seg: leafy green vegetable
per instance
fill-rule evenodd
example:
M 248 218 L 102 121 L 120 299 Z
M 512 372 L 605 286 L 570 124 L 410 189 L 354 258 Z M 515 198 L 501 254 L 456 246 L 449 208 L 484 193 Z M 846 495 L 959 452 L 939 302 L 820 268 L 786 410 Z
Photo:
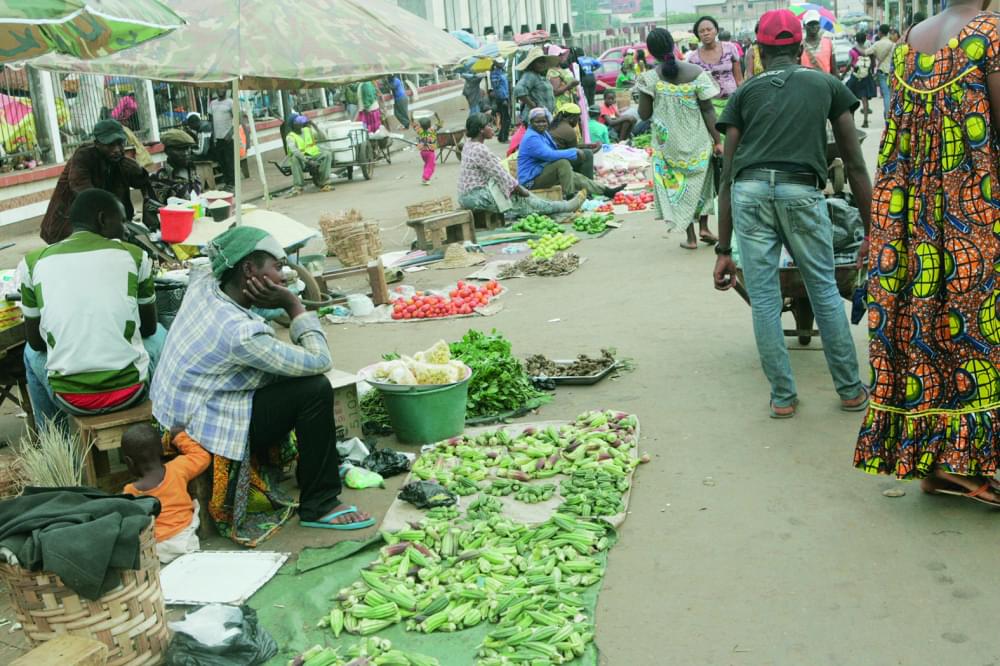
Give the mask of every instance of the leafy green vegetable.
M 631 145 L 635 148 L 645 148 L 651 146 L 651 135 L 647 133 L 647 134 L 640 135 L 632 138 Z
M 461 341 L 449 344 L 452 357 L 462 361 L 473 370 L 468 392 L 467 418 L 496 415 L 505 412 L 527 408 L 535 408 L 551 400 L 551 396 L 534 388 L 520 361 L 511 354 L 511 343 L 494 329 L 489 334 L 473 329 L 466 332 Z
M 373 389 L 363 395 L 360 401 L 362 428 L 365 435 L 384 435 L 392 432 L 388 414 L 381 391 Z

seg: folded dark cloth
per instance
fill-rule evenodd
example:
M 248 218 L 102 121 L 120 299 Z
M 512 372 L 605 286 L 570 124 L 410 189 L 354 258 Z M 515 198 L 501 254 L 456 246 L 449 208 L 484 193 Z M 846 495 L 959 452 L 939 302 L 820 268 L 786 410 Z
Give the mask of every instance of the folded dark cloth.
M 49 571 L 58 575 L 66 585 L 85 598 L 97 599 L 120 583 L 119 569 L 136 569 L 139 565 L 139 535 L 160 511 L 159 501 L 152 497 L 134 497 L 127 495 L 111 495 L 92 488 L 40 488 L 28 487 L 20 497 L 0 502 L 0 548 L 10 549 L 24 569 Z

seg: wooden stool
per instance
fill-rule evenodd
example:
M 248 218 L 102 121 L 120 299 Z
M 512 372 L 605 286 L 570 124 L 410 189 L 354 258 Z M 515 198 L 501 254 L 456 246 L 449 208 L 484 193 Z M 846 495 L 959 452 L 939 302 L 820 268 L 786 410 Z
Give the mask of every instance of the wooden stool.
M 560 185 L 556 185 L 548 188 L 540 189 L 535 189 L 529 190 L 532 194 L 541 198 L 554 201 L 563 201 L 564 197 L 563 191 Z
M 216 535 L 209 511 L 209 504 L 211 500 L 213 488 L 213 462 L 207 469 L 188 483 L 188 491 L 191 498 L 199 501 L 199 527 L 196 534 L 201 540 Z
M 495 228 L 505 226 L 504 214 L 486 210 L 473 210 L 474 226 L 478 229 L 482 229 L 491 230 Z
M 11 662 L 11 666 L 106 666 L 109 650 L 107 645 L 97 640 L 83 636 L 68 634 L 64 634 L 56 638 L 47 641 Z
M 459 210 L 415 220 L 409 220 L 406 224 L 415 230 L 417 237 L 417 247 L 426 251 L 438 249 L 447 243 L 465 241 L 476 242 L 476 238 L 472 212 L 468 210 Z
M 109 451 L 121 448 L 121 435 L 131 425 L 152 422 L 151 402 L 147 400 L 138 405 L 121 411 L 92 416 L 71 416 L 71 420 L 78 430 L 84 447 L 92 445 L 85 463 L 84 480 L 87 485 L 98 487 L 114 492 L 120 492 L 122 487 L 127 480 L 127 472 L 111 475 Z

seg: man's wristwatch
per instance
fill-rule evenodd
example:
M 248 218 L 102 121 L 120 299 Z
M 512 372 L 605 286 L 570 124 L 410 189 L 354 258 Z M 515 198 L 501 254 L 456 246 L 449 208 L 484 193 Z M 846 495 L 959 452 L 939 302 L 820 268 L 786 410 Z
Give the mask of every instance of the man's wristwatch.
M 724 246 L 717 243 L 714 248 L 715 254 L 719 256 L 731 256 L 732 252 L 732 247 L 728 245 Z

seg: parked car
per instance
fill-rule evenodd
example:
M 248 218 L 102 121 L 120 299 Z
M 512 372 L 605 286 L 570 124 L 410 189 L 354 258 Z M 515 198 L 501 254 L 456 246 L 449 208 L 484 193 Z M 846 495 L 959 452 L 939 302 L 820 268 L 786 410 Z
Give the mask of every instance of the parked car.
M 599 59 L 602 64 L 601 69 L 597 71 L 596 75 L 598 92 L 607 88 L 614 88 L 617 79 L 621 69 L 621 64 L 628 49 L 636 50 L 641 49 L 646 50 L 645 44 L 641 43 L 628 46 L 620 46 L 609 49 L 602 53 Z M 647 53 L 646 60 L 649 66 L 655 66 L 655 59 Z

